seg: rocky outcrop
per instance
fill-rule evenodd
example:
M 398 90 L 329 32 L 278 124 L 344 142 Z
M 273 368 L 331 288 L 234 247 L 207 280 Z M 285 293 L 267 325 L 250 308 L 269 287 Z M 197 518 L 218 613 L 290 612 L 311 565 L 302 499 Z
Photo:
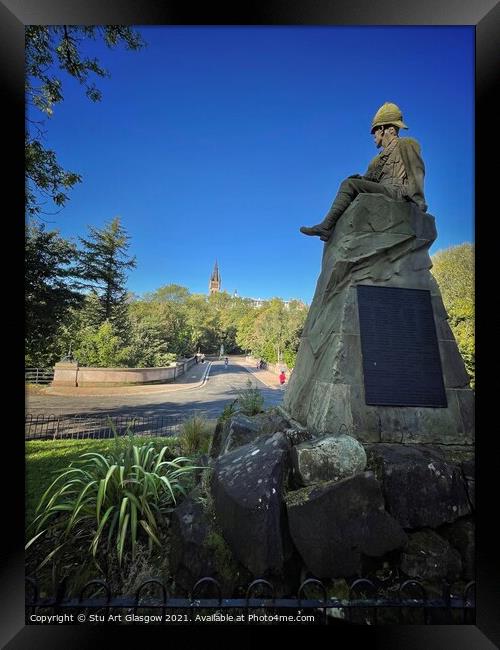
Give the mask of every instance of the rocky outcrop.
M 470 459 L 462 462 L 461 464 L 462 470 L 466 483 L 467 491 L 470 503 L 473 509 L 475 509 L 475 459 Z
M 272 410 L 271 411 L 253 416 L 249 416 L 239 413 L 233 416 L 225 422 L 217 424 L 212 443 L 210 453 L 212 459 L 227 453 L 236 448 L 252 442 L 261 435 L 268 435 L 280 431 L 285 431 L 289 426 L 289 422 L 279 413 Z
M 453 521 L 470 513 L 470 508 L 464 479 L 460 466 L 445 461 L 443 456 L 439 451 L 427 449 L 422 445 L 417 446 L 389 444 L 366 445 L 369 468 L 373 470 L 381 484 L 387 511 L 406 529 L 429 527 L 435 528 L 445 523 Z
M 350 435 L 364 442 L 433 443 L 468 445 L 473 443 L 473 397 L 465 367 L 449 325 L 439 288 L 430 271 L 432 265 L 428 251 L 437 235 L 433 216 L 420 211 L 412 202 L 393 200 L 381 194 L 360 194 L 340 218 L 329 241 L 324 246 L 321 272 L 303 331 L 295 368 L 286 391 L 283 405 L 287 414 L 318 435 L 328 432 L 338 432 L 344 424 Z M 359 284 L 380 287 L 412 289 L 429 292 L 432 307 L 447 405 L 442 407 L 368 405 L 366 401 L 357 296 L 357 288 Z
M 441 527 L 438 531 L 439 535 L 448 541 L 460 554 L 462 562 L 463 572 L 463 578 L 469 581 L 475 579 L 475 527 L 473 519 L 470 517 L 459 520 L 451 524 Z
M 214 577 L 220 584 L 224 597 L 230 597 L 237 592 L 238 588 L 244 589 L 251 580 L 251 575 L 240 565 L 235 561 L 224 540 L 218 531 L 214 527 L 204 506 L 198 499 L 200 490 L 196 490 L 173 511 L 171 520 L 169 568 L 175 581 L 177 594 L 190 594 L 197 581 L 205 577 Z
M 290 492 L 285 497 L 287 508 L 290 532 L 294 543 L 306 566 L 317 578 L 328 578 L 352 576 L 360 572 L 362 556 L 381 556 L 389 551 L 404 545 L 407 539 L 404 531 L 395 519 L 385 512 L 383 499 L 379 484 L 371 472 L 365 472 L 336 482 L 332 481 L 319 485 Z
M 238 448 L 223 455 L 215 462 L 211 485 L 214 509 L 219 527 L 234 555 L 254 576 L 260 577 L 270 572 L 280 572 L 292 552 L 287 530 L 283 501 L 284 485 L 288 477 L 290 444 L 284 433 L 262 436 L 254 442 Z
M 459 579 L 462 569 L 460 554 L 449 543 L 433 530 L 426 529 L 409 534 L 408 543 L 401 555 L 401 570 L 410 577 L 423 580 L 446 579 L 451 583 Z
M 364 448 L 357 440 L 345 434 L 327 435 L 298 444 L 292 448 L 292 461 L 294 477 L 298 484 L 305 486 L 327 481 L 337 481 L 365 470 L 367 460 Z

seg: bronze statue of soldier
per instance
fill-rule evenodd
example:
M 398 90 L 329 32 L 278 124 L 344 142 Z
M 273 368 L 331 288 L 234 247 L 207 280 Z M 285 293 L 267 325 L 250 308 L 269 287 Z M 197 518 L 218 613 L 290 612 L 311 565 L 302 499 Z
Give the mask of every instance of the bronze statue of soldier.
M 359 193 L 381 193 L 394 199 L 413 201 L 423 212 L 427 210 L 423 189 L 425 169 L 421 156 L 419 143 L 410 137 L 399 138 L 399 129 L 409 129 L 404 123 L 402 114 L 397 104 L 386 102 L 377 112 L 372 121 L 371 131 L 376 147 L 383 149 L 369 164 L 367 172 L 362 176 L 358 174 L 352 175 L 342 182 L 334 202 L 322 222 L 311 227 L 302 226 L 300 230 L 303 234 L 320 237 L 322 241 L 328 241 L 339 218 Z

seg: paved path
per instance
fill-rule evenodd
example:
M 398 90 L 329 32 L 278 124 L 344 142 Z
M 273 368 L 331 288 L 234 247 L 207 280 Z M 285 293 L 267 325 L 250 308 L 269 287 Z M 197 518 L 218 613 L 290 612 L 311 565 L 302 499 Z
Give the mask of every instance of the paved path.
M 281 403 L 283 392 L 275 375 L 267 371 L 257 369 L 245 361 L 243 357 L 230 357 L 230 364 L 226 367 L 223 361 L 206 362 L 192 367 L 174 383 L 157 385 L 97 388 L 91 387 L 82 387 L 46 388 L 42 394 L 27 395 L 26 412 L 34 414 L 60 414 L 88 416 L 106 415 L 115 416 L 143 416 L 180 415 L 196 410 L 205 413 L 207 417 L 218 417 L 225 405 L 237 398 L 237 391 L 245 388 L 250 374 L 253 382 L 263 393 L 266 408 Z

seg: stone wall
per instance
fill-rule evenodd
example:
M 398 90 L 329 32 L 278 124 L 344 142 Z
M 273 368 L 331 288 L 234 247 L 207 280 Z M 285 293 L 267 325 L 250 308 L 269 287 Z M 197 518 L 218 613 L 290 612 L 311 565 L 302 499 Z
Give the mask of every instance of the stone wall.
M 195 362 L 195 357 L 178 362 L 168 367 L 158 368 L 102 368 L 80 367 L 77 362 L 60 362 L 55 364 L 53 386 L 94 386 L 120 384 L 133 384 L 164 383 L 173 382 L 178 377 L 184 374 Z

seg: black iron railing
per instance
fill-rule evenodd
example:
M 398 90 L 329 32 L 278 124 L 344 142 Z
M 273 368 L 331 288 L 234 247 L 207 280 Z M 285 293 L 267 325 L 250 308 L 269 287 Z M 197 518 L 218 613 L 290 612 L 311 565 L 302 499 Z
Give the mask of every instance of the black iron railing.
M 104 580 L 92 580 L 83 587 L 77 597 L 66 597 L 64 585 L 60 584 L 54 597 L 41 598 L 36 580 L 27 577 L 26 619 L 28 623 L 48 622 L 47 616 L 74 614 L 74 622 L 105 622 L 111 611 L 124 610 L 125 622 L 152 622 L 138 615 L 138 610 L 152 610 L 157 617 L 153 622 L 201 623 L 194 614 L 202 610 L 212 610 L 222 616 L 231 610 L 242 613 L 241 622 L 281 622 L 291 621 L 327 624 L 342 618 L 349 622 L 379 624 L 385 622 L 381 610 L 396 612 L 399 620 L 390 622 L 406 623 L 409 610 L 420 611 L 420 624 L 475 624 L 475 582 L 470 582 L 457 593 L 449 583 L 443 583 L 440 596 L 431 595 L 420 581 L 410 579 L 392 588 L 394 596 L 379 595 L 376 583 L 365 578 L 356 579 L 350 586 L 347 598 L 328 597 L 326 585 L 314 578 L 309 578 L 300 585 L 296 597 L 277 597 L 275 587 L 268 580 L 258 579 L 250 583 L 243 598 L 223 598 L 221 584 L 212 577 L 205 577 L 196 582 L 188 597 L 173 597 L 164 583 L 156 578 L 145 580 L 132 596 L 113 596 L 109 586 Z M 144 595 L 145 589 L 157 588 L 158 596 Z M 86 597 L 91 587 L 95 595 Z M 89 615 L 100 611 L 99 617 Z M 97 591 L 102 591 L 104 595 L 96 596 Z M 314 599 L 311 590 L 317 591 Z M 207 596 L 207 591 L 215 592 Z M 441 615 L 436 618 L 438 609 Z
M 81 439 L 99 439 L 114 438 L 115 432 L 120 436 L 130 434 L 138 436 L 148 436 L 153 437 L 178 435 L 183 422 L 194 415 L 201 417 L 206 417 L 206 413 L 198 412 L 187 412 L 181 415 L 139 416 L 102 416 L 47 414 L 26 414 L 25 419 L 25 440 Z

